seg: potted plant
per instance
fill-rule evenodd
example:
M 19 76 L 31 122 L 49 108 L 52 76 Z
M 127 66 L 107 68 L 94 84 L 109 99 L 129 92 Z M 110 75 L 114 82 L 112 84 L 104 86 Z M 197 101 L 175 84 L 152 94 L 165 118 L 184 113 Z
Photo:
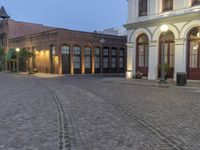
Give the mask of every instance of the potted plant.
M 164 68 L 164 72 L 165 80 L 167 80 L 170 69 L 170 65 L 167 63 L 165 63 L 159 66 L 160 70 L 160 72 L 162 72 L 162 68 Z

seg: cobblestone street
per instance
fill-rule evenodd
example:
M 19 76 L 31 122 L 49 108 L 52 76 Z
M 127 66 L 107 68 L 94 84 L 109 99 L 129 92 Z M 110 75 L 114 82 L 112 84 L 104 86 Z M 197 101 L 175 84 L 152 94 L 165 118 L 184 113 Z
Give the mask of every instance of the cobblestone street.
M 32 76 L 5 74 L 0 74 L 1 101 L 0 110 L 0 149 L 5 150 L 65 150 L 69 149 L 76 150 L 200 150 L 200 93 L 195 90 L 154 87 L 105 82 L 104 77 L 98 76 L 83 76 L 48 78 L 41 78 Z

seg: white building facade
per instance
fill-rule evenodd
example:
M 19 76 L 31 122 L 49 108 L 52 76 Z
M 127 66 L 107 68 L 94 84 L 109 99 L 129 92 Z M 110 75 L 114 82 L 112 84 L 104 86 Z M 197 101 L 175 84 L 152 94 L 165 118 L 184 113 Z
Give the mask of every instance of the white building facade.
M 200 0 L 128 0 L 128 23 L 124 26 L 128 29 L 127 56 L 127 78 L 132 78 L 136 73 L 138 71 L 142 72 L 144 76 L 147 76 L 151 80 L 155 80 L 159 78 L 160 74 L 160 67 L 162 56 L 164 59 L 165 63 L 169 65 L 168 77 L 173 78 L 175 81 L 177 72 L 183 72 L 187 73 L 188 79 L 200 80 Z M 160 28 L 162 25 L 166 25 L 168 27 L 168 31 L 164 34 Z M 164 50 L 164 54 L 162 54 L 162 47 Z

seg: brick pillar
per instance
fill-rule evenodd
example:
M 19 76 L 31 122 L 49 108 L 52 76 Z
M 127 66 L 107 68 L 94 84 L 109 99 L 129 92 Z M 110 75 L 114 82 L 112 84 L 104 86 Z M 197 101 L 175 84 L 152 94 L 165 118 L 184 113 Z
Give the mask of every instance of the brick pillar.
M 85 64 L 84 61 L 85 63 L 84 54 L 85 47 L 81 47 L 81 74 L 85 74 Z
M 95 72 L 95 68 L 94 63 L 95 63 L 94 52 L 94 47 L 92 47 L 91 50 L 91 64 L 92 74 L 96 73 Z
M 74 75 L 74 66 L 73 53 L 73 46 L 70 46 L 70 74 L 73 75 Z

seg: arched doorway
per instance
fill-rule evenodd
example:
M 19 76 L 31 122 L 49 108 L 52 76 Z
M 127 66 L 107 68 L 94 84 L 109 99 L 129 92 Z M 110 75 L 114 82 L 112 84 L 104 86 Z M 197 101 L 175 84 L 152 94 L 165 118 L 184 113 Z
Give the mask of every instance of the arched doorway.
M 149 59 L 148 61 L 149 57 L 149 48 L 148 44 L 149 40 L 146 34 L 141 34 L 137 39 L 137 47 L 136 56 L 137 54 L 136 61 L 136 71 L 138 71 L 142 73 L 143 73 L 144 76 L 147 76 L 148 74 L 148 63 Z
M 76 74 L 80 74 L 81 72 L 81 47 L 79 46 L 74 46 L 73 49 L 73 61 L 74 73 Z
M 188 37 L 188 77 L 189 79 L 193 79 L 200 80 L 200 27 L 196 27 L 194 28 L 189 32 Z
M 175 39 L 174 34 L 170 31 L 169 31 L 164 34 L 163 32 L 161 35 L 159 41 L 159 66 L 161 66 L 161 60 L 163 55 L 162 52 L 163 47 L 165 48 L 164 51 L 164 59 L 165 65 L 166 63 L 169 67 L 169 69 L 167 75 L 168 78 L 173 78 L 174 74 L 174 70 L 175 56 L 175 41 L 174 41 Z M 160 78 L 161 70 L 162 69 L 159 69 L 159 75 L 158 75 Z M 162 45 L 165 44 L 164 46 Z
M 61 47 L 62 59 L 62 73 L 65 74 L 69 74 L 70 72 L 71 65 L 70 64 L 70 47 L 68 45 L 64 45 Z

